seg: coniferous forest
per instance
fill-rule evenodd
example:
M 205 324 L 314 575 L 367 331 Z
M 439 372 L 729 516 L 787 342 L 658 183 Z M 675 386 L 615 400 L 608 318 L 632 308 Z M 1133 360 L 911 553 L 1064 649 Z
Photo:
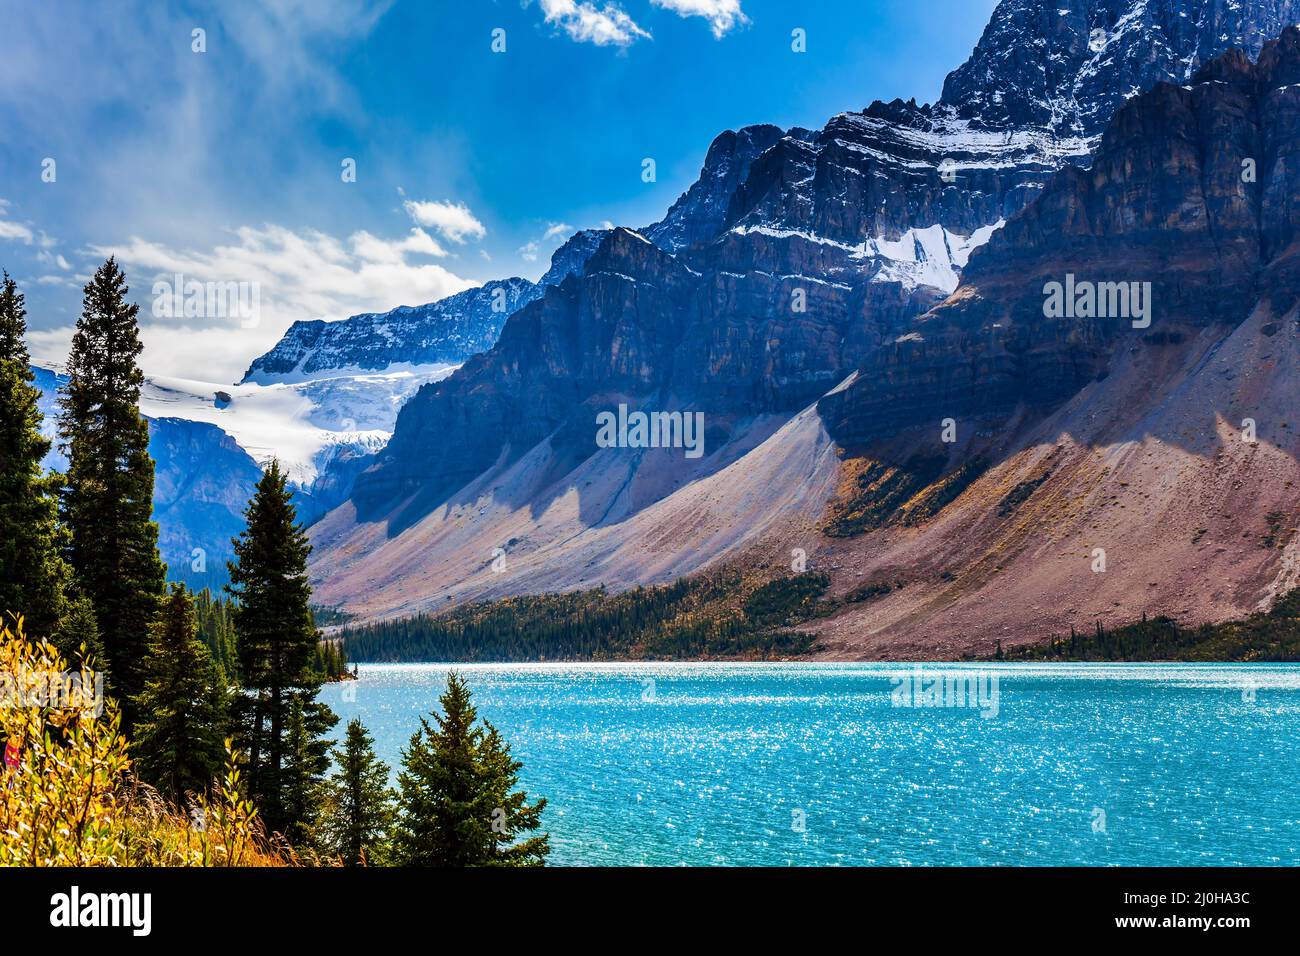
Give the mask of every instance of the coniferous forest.
M 1300 590 L 1294 590 L 1278 600 L 1271 609 L 1240 620 L 1189 627 L 1163 615 L 1108 629 L 1098 622 L 1092 631 L 1072 631 L 1068 636 L 1054 635 L 1047 642 L 1021 647 L 1007 652 L 1004 656 L 1012 660 L 1118 661 L 1288 662 L 1300 660 Z
M 828 612 L 833 605 L 820 600 L 830 581 L 825 575 L 810 573 L 757 584 L 730 572 L 614 594 L 603 590 L 519 597 L 495 602 L 471 604 L 442 615 L 425 615 L 342 630 L 344 648 L 352 659 L 371 661 L 498 661 L 727 658 L 771 659 L 806 654 L 815 638 L 796 627 Z
M 152 514 L 154 464 L 148 452 L 148 424 L 139 412 L 141 340 L 125 274 L 111 257 L 85 286 L 57 422 L 58 443 L 68 462 L 65 473 L 43 470 L 48 450 L 28 351 L 24 295 L 7 273 L 0 288 L 0 673 L 7 699 L 0 711 L 4 760 L 0 793 L 0 864 L 129 865 L 536 865 L 544 862 L 550 844 L 539 830 L 544 799 L 531 803 L 517 785 L 520 765 L 497 730 L 477 718 L 467 685 L 452 674 L 440 708 L 413 738 L 394 791 L 365 726 L 354 720 L 338 748 L 328 738 L 338 719 L 317 697 L 324 681 L 352 679 L 341 641 L 323 639 L 314 615 L 306 568 L 310 549 L 279 463 L 271 461 L 247 507 L 223 594 L 168 582 Z

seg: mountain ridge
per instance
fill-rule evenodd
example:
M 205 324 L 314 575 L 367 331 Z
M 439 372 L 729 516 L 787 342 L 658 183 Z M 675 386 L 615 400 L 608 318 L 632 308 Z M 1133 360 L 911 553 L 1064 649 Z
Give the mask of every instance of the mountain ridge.
M 811 533 L 807 498 L 794 505 L 780 489 L 752 487 L 743 471 L 757 452 L 792 467 L 795 461 L 769 445 L 775 438 L 819 449 L 854 440 L 832 416 L 804 414 L 828 390 L 855 402 L 874 355 L 896 355 L 923 316 L 952 293 L 961 262 L 937 271 L 935 249 L 950 257 L 959 246 L 975 268 L 992 254 L 979 245 L 997 241 L 1058 167 L 1079 166 L 1061 176 L 1091 176 L 1079 136 L 1040 129 L 989 131 L 942 103 L 939 108 L 896 102 L 833 118 L 824 131 L 787 133 L 756 158 L 730 200 L 720 235 L 667 252 L 634 230 L 616 230 L 603 238 L 585 276 L 560 284 L 510 317 L 496 346 L 441 383 L 425 387 L 402 409 L 392 442 L 358 478 L 351 501 L 321 523 L 313 575 L 325 598 L 365 614 L 388 616 L 480 596 L 590 585 L 607 579 L 614 587 L 661 581 L 761 548 L 765 538 Z M 709 433 L 704 463 L 689 467 L 663 453 L 629 454 L 593 446 L 594 413 L 621 403 L 633 408 L 708 411 Z M 724 541 L 692 536 L 684 512 L 707 529 L 746 519 L 706 488 L 738 487 L 776 512 Z M 637 540 L 664 540 L 658 520 L 683 544 L 646 563 L 633 555 Z M 1062 378 L 1046 352 L 1040 378 L 1065 396 L 1092 364 Z M 497 549 L 515 555 L 525 571 L 492 572 L 490 555 Z M 448 534 L 456 539 L 452 564 L 423 555 Z M 1237 12 L 1243 26 L 1275 15 L 1266 5 Z M 834 490 L 837 480 L 816 469 L 805 476 L 813 488 Z M 952 159 L 957 145 L 985 152 Z M 685 502 L 711 499 L 713 515 Z M 551 522 L 547 534 L 529 535 L 538 522 Z M 752 467 L 772 484 L 779 474 Z M 801 294 L 806 310 L 789 308 Z M 714 215 L 718 202 L 701 202 Z

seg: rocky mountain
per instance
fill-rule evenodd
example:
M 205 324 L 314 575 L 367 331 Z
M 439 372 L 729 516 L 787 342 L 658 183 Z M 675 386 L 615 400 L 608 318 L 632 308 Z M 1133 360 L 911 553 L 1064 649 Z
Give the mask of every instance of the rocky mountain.
M 557 286 L 570 275 L 583 276 L 585 269 L 585 264 L 609 231 L 608 229 L 588 229 L 577 232 L 562 244 L 552 255 L 550 266 L 538 282 L 538 297 L 546 287 Z
M 180 419 L 150 419 L 150 453 L 155 462 L 154 519 L 159 524 L 159 550 L 168 568 L 169 580 L 184 582 L 193 589 L 211 588 L 215 593 L 229 580 L 226 563 L 234 558 L 231 540 L 245 529 L 244 512 L 263 471 L 231 437 L 214 425 Z
M 295 322 L 271 351 L 254 360 L 241 382 L 257 384 L 287 383 L 317 379 L 336 374 L 386 370 L 393 366 L 455 365 L 493 345 L 508 314 L 537 297 L 541 287 L 522 278 L 512 278 L 479 286 L 426 305 L 398 307 L 388 312 L 359 314 L 338 322 L 316 320 Z
M 1202 623 L 1259 611 L 1300 583 L 1300 443 L 1295 414 L 1300 398 L 1300 29 L 1289 29 L 1253 63 L 1240 51 L 1209 63 L 1187 86 L 1161 85 L 1120 109 L 1089 172 L 1065 172 L 972 261 L 958 293 L 915 325 L 915 335 L 877 353 L 848 385 L 818 403 L 832 434 L 850 450 L 824 526 L 829 533 L 818 561 L 853 570 L 853 588 L 888 579 L 906 584 L 829 622 L 824 654 L 873 657 L 902 653 L 944 656 L 1091 626 L 1159 614 Z M 1095 281 L 1151 283 L 1148 326 L 1086 302 Z M 1069 316 L 1055 316 L 1052 285 L 1074 275 L 1075 305 Z M 953 421 L 955 442 L 943 444 L 943 417 Z
M 364 373 L 459 365 L 471 356 L 492 348 L 509 314 L 540 297 L 545 287 L 558 284 L 569 275 L 582 275 L 583 264 L 605 232 L 600 229 L 577 232 L 553 254 L 550 267 L 538 283 L 517 277 L 491 282 L 422 306 L 400 306 L 387 312 L 359 314 L 338 322 L 316 320 L 295 322 L 271 351 L 254 360 L 242 380 L 243 384 L 288 384 Z
M 1117 340 L 1129 335 L 1148 342 L 1195 335 L 1198 328 L 1241 321 L 1243 305 L 1270 294 L 1285 313 L 1290 293 L 1287 247 L 1294 238 L 1297 209 L 1296 129 L 1290 126 L 1293 30 L 1264 48 L 1257 67 L 1243 51 L 1232 51 L 1203 68 L 1188 87 L 1162 84 L 1121 108 L 1088 170 L 1065 169 L 1044 192 L 973 257 L 959 292 L 870 357 L 855 382 L 820 403 L 842 444 L 857 444 L 949 416 L 1001 419 L 1020 406 L 1050 407 L 1105 372 Z M 1110 315 L 1101 300 L 1085 314 L 1051 315 L 1043 290 L 1051 283 L 1066 284 L 1072 276 L 1077 289 L 1112 286 L 1127 316 Z M 1137 317 L 1137 293 L 1148 301 L 1147 316 Z
M 402 306 L 385 313 L 357 315 L 340 322 L 295 322 L 272 350 L 254 361 L 239 386 L 160 379 L 151 381 L 146 397 L 161 413 L 211 422 L 225 429 L 260 465 L 277 456 L 295 488 L 300 518 L 309 524 L 347 498 L 354 479 L 390 438 L 400 406 L 423 385 L 444 379 L 468 357 L 491 348 L 509 314 L 539 297 L 545 288 L 582 273 L 586 261 L 607 231 L 589 230 L 576 233 L 554 252 L 549 269 L 537 284 L 518 277 L 490 283 L 419 307 Z
M 731 197 L 747 178 L 753 162 L 782 139 L 785 134 L 778 126 L 757 125 L 720 134 L 709 147 L 699 178 L 670 208 L 663 220 L 640 231 L 654 243 L 670 253 L 707 244 L 721 232 L 727 223 Z
M 1184 83 L 1207 61 L 1234 47 L 1256 56 L 1266 40 L 1276 37 L 1284 27 L 1300 21 L 1300 6 L 1292 0 L 1129 0 L 1003 0 L 969 60 L 946 79 L 941 102 L 958 116 L 986 129 L 1045 127 L 1067 135 L 1092 137 L 1101 133 L 1121 102 L 1159 82 Z
M 1215 622 L 1260 609 L 1300 582 L 1300 443 L 1294 414 L 1300 399 L 1300 31 L 1294 27 L 1264 47 L 1256 64 L 1238 50 L 1209 63 L 1185 86 L 1161 85 L 1121 108 L 1088 171 L 1068 170 L 975 256 L 957 293 L 865 364 L 852 380 L 818 403 L 829 433 L 848 454 L 825 520 L 821 562 L 856 569 L 845 589 L 884 580 L 905 583 L 884 599 L 845 612 L 827 627 L 824 654 L 868 657 L 900 652 L 941 656 L 1090 625 L 1164 613 L 1186 620 Z M 1141 318 L 1113 307 L 1133 282 L 1149 289 Z M 1075 289 L 1072 308 L 1058 309 L 1055 283 Z
M 1061 68 L 1048 88 L 1029 85 L 1023 103 L 1073 102 L 1076 120 L 1019 106 L 1004 114 L 971 106 L 978 64 L 1020 64 L 1023 49 L 1057 50 L 1098 42 L 1093 30 L 1107 30 L 1109 53 L 1092 66 L 1136 87 L 1112 91 L 1116 103 L 1170 76 L 1169 56 L 1141 54 L 1154 43 L 1126 25 L 1182 19 L 1234 27 L 1212 37 L 1203 29 L 1165 31 L 1178 63 L 1200 63 L 1234 37 L 1283 26 L 1290 4 L 1029 3 L 1002 3 L 971 62 L 954 74 L 939 105 L 892 102 L 836 117 L 820 132 L 793 130 L 752 156 L 774 133 L 763 127 L 719 138 L 703 174 L 664 222 L 639 232 L 618 229 L 603 238 L 584 269 L 510 317 L 496 346 L 442 382 L 423 387 L 401 411 L 391 443 L 357 479 L 351 499 L 317 526 L 314 576 L 323 599 L 369 615 L 392 616 L 471 597 L 604 583 L 614 587 L 665 580 L 769 546 L 854 549 L 876 506 L 853 498 L 852 482 L 870 490 L 886 471 L 890 495 L 934 489 L 920 524 L 957 499 L 1007 447 L 970 448 L 970 431 L 996 432 L 1026 400 L 1046 413 L 1107 372 L 1116 339 L 1096 322 L 1043 321 L 1043 264 L 1030 261 L 1029 223 L 1037 222 L 1041 239 L 1078 244 L 1064 260 L 1058 244 L 1047 258 L 1061 283 L 1123 265 L 1159 284 L 1153 302 L 1201 313 L 1203 325 L 1228 316 L 1243 290 L 1230 284 L 1210 289 L 1195 270 L 1246 267 L 1249 243 L 1220 230 L 1240 214 L 1240 196 L 1214 196 L 1215 218 L 1169 244 L 1167 230 L 1192 212 L 1203 188 L 1195 177 L 1149 177 L 1147 207 L 1133 207 L 1128 153 L 1090 155 L 1103 106 L 1078 92 L 1080 71 Z M 596 415 L 618 408 L 705 414 L 705 453 L 694 461 L 671 449 L 598 446 Z M 1193 169 L 1177 136 L 1153 128 L 1164 101 L 1120 113 L 1116 140 L 1155 169 Z M 907 447 L 911 433 L 950 417 L 967 425 L 969 460 Z M 1096 183 L 1101 196 L 1090 207 L 1060 183 Z M 1132 255 L 1142 228 L 1161 235 L 1148 259 Z M 863 449 L 891 440 L 902 444 L 878 462 Z M 1146 333 L 1156 342 L 1183 334 L 1157 324 Z M 967 261 L 981 283 L 957 288 Z M 733 174 L 736 184 L 719 220 L 720 194 Z M 1268 161 L 1262 147 L 1234 159 Z M 991 413 L 991 424 L 972 424 L 976 411 Z M 708 227 L 687 229 L 694 210 Z M 1141 153 L 1144 136 L 1161 145 Z
M 722 133 L 709 148 L 700 177 L 659 222 L 638 231 L 668 253 L 689 255 L 719 242 L 741 247 L 706 255 L 717 270 L 736 268 L 862 284 L 875 280 L 885 288 L 865 290 L 864 309 L 896 319 L 918 314 L 954 289 L 966 256 L 995 226 L 1024 206 L 1051 174 L 1066 163 L 1083 164 L 1107 120 L 1122 101 L 1160 81 L 1185 82 L 1205 60 L 1236 46 L 1255 56 L 1264 40 L 1300 19 L 1300 0 L 1002 0 L 969 60 L 949 76 L 938 104 L 896 101 L 837 116 L 820 132 L 760 125 Z M 536 286 L 522 279 L 503 280 L 432 304 L 334 322 L 297 322 L 274 349 L 254 362 L 243 381 L 264 383 L 300 380 L 338 369 L 379 369 L 435 363 L 457 364 L 495 343 L 505 318 L 572 274 L 578 274 L 608 230 L 579 232 L 555 254 L 551 268 Z M 493 289 L 506 289 L 505 310 L 492 311 Z

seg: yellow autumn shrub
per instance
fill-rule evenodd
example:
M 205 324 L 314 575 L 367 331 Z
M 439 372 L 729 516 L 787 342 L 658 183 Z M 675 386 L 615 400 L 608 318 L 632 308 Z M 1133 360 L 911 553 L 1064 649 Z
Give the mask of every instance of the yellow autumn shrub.
M 132 776 L 127 742 L 120 732 L 120 717 L 115 703 L 104 697 L 91 661 L 71 672 L 59 652 L 48 642 L 25 639 L 20 617 L 13 628 L 0 624 L 0 736 L 4 749 L 0 770 L 0 866 L 252 866 L 287 865 L 289 855 L 268 845 L 253 806 L 241 794 L 238 764 L 228 740 L 226 772 L 209 793 L 195 797 L 187 813 L 179 812 Z

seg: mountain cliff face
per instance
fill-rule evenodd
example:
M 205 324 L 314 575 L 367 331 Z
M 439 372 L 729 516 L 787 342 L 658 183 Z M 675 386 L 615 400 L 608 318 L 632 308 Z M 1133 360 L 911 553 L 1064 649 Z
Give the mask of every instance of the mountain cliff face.
M 943 449 L 893 490 L 941 484 L 910 528 L 942 512 L 1014 448 L 1008 434 L 1051 413 L 1115 371 L 1117 348 L 1181 348 L 1204 329 L 1243 319 L 1238 305 L 1290 267 L 1267 256 L 1289 233 L 1257 210 L 1290 203 L 1286 124 L 1263 131 L 1284 103 L 1262 88 L 1284 73 L 1286 43 L 1265 50 L 1258 69 L 1241 55 L 1221 60 L 1188 89 L 1166 85 L 1121 112 L 1094 163 L 1090 152 L 1104 107 L 1078 82 L 1083 67 L 1050 71 L 1052 99 L 1031 88 L 1023 103 L 1072 102 L 1073 114 L 975 108 L 1007 99 L 972 99 L 973 77 L 996 62 L 1017 63 L 1020 49 L 1057 50 L 1109 28 L 1109 54 L 1091 67 L 1136 84 L 1169 76 L 1169 57 L 1139 55 L 1152 42 L 1128 22 L 1193 17 L 1196 31 L 1168 30 L 1178 63 L 1199 63 L 1235 36 L 1252 36 L 1291 14 L 1288 4 L 1018 3 L 1002 3 L 977 52 L 934 107 L 897 102 L 834 118 L 821 132 L 792 130 L 753 156 L 775 133 L 764 126 L 719 138 L 701 178 L 660 225 L 605 234 L 583 270 L 511 316 L 496 346 L 441 383 L 424 387 L 402 410 L 391 443 L 357 479 L 351 501 L 321 522 L 314 575 L 323 599 L 376 615 L 407 613 L 454 599 L 605 582 L 615 587 L 667 579 L 763 546 L 761 536 L 798 534 L 809 549 L 855 553 L 853 508 L 823 496 L 825 527 L 810 529 L 810 498 L 781 495 L 780 481 L 801 481 L 829 497 L 837 481 L 823 452 L 837 444 L 854 454 L 841 478 L 878 474 L 863 463 L 871 446 L 893 442 L 879 465 L 897 475 L 945 417 L 960 420 L 960 450 Z M 693 466 L 665 452 L 596 447 L 596 414 L 622 404 L 632 409 L 704 412 L 707 454 Z M 1111 320 L 1044 315 L 1043 286 L 1072 279 L 1152 282 L 1152 326 L 1123 333 Z M 466 565 L 470 551 L 511 544 L 521 570 L 498 573 Z M 773 513 L 728 536 L 710 536 L 759 502 Z M 458 542 L 453 565 L 422 555 L 436 541 Z M 654 562 L 632 557 L 648 537 L 660 542 Z M 1245 159 L 1254 159 L 1259 179 L 1252 190 L 1241 179 Z M 814 457 L 802 468 L 785 452 L 797 445 Z M 744 507 L 727 499 L 726 487 L 744 489 Z M 1110 90 L 1119 104 L 1140 90 Z
M 718 235 L 727 224 L 731 197 L 747 179 L 753 162 L 784 137 L 781 128 L 770 125 L 756 125 L 720 134 L 709 147 L 699 179 L 671 207 L 663 220 L 640 232 L 665 251 L 672 253 L 706 244 Z
M 1123 101 L 1159 82 L 1186 83 L 1203 64 L 1229 49 L 1239 48 L 1256 57 L 1265 41 L 1277 36 L 1284 27 L 1300 21 L 1300 6 L 1293 0 L 1091 0 L 1003 0 L 970 59 L 946 79 L 941 102 L 963 118 L 985 128 L 1049 128 L 1068 135 L 1097 136 Z
M 1295 418 L 1300 393 L 1300 28 L 1263 47 L 1257 65 L 1239 51 L 1210 62 L 1186 87 L 1163 84 L 1119 110 L 1089 171 L 1068 170 L 975 256 L 956 295 L 915 323 L 913 332 L 873 355 L 850 382 L 818 403 L 829 432 L 849 453 L 826 519 L 819 562 L 855 571 L 840 578 L 845 589 L 885 579 L 907 585 L 884 600 L 848 610 L 827 625 L 822 652 L 829 656 L 946 656 L 1090 626 L 1163 613 L 1196 622 L 1223 620 L 1259 610 L 1300 583 L 1300 436 Z M 1135 329 L 1132 317 L 1086 306 L 1089 283 L 1150 283 L 1150 310 Z M 1048 315 L 1052 286 L 1074 276 L 1075 306 L 1069 315 Z M 945 418 L 952 424 L 951 444 L 942 439 Z
M 890 321 L 918 315 L 954 289 L 969 250 L 985 240 L 991 228 L 1023 207 L 1057 169 L 1066 164 L 1085 164 L 1096 139 L 1121 102 L 1161 81 L 1186 82 L 1201 64 L 1234 46 L 1255 57 L 1264 41 L 1300 19 L 1300 0 L 1002 0 L 969 60 L 948 77 L 940 102 L 928 107 L 900 100 L 835 117 L 821 132 L 759 125 L 722 133 L 709 148 L 700 177 L 659 222 L 638 231 L 668 253 L 704 259 L 704 268 L 841 281 L 863 288 L 861 309 Z M 331 322 L 296 322 L 276 347 L 253 363 L 243 381 L 261 383 L 297 381 L 344 369 L 381 370 L 397 365 L 457 364 L 493 345 L 507 316 L 581 270 L 608 230 L 585 230 L 560 247 L 540 283 L 506 279 L 435 303 Z M 505 288 L 507 309 L 493 312 L 491 290 Z M 845 312 L 831 320 L 840 324 L 855 317 Z
M 1264 47 L 1257 67 L 1241 50 L 1229 53 L 1205 67 L 1187 88 L 1163 83 L 1120 109 L 1089 169 L 1068 169 L 974 256 L 958 294 L 919 320 L 893 343 L 874 352 L 853 384 L 820 402 L 833 434 L 845 445 L 859 444 L 948 417 L 1004 418 L 1023 404 L 1041 408 L 1056 405 L 1105 372 L 1119 342 L 1179 340 L 1215 323 L 1239 323 L 1244 305 L 1269 295 L 1284 313 L 1294 292 L 1288 248 L 1295 239 L 1300 190 L 1296 109 L 1297 29 Z M 1046 287 L 1072 278 L 1082 288 L 1090 284 L 1149 296 L 1149 314 L 1142 319 L 1108 314 L 1100 301 L 1091 315 L 1051 316 Z
M 949 83 L 950 101 L 929 108 L 899 101 L 836 117 L 820 133 L 761 126 L 721 135 L 709 150 L 701 177 L 660 223 L 638 232 L 602 237 L 585 273 L 519 311 L 494 351 L 438 385 L 423 389 L 402 412 L 392 444 L 356 483 L 358 504 L 371 517 L 415 494 L 426 508 L 505 453 L 516 458 L 556 429 L 565 429 L 564 460 L 572 464 L 591 452 L 594 408 L 617 395 L 636 403 L 671 401 L 706 411 L 724 433 L 730 417 L 791 412 L 815 399 L 955 288 L 968 258 L 1062 166 L 1086 160 L 1090 141 L 1071 130 L 1062 135 L 1040 116 L 975 117 L 970 104 L 975 75 L 1027 47 L 1054 50 L 1069 36 L 1086 47 L 1095 28 L 1110 31 L 1109 60 L 1148 45 L 1132 24 L 1157 15 L 1178 20 L 1181 4 L 1131 3 L 1122 15 L 1116 3 L 1075 3 L 1071 6 L 1007 1 L 1001 5 L 973 58 Z M 1287 13 L 1285 3 L 1203 15 L 1178 55 L 1193 61 L 1215 45 L 1204 31 L 1235 16 L 1229 36 L 1252 35 Z M 1154 82 L 1168 74 L 1167 58 L 1134 56 L 1125 77 Z M 1057 98 L 1071 96 L 1076 72 L 1061 71 L 1050 87 Z M 1014 73 L 1004 83 L 1028 83 L 1035 98 L 1045 90 Z

